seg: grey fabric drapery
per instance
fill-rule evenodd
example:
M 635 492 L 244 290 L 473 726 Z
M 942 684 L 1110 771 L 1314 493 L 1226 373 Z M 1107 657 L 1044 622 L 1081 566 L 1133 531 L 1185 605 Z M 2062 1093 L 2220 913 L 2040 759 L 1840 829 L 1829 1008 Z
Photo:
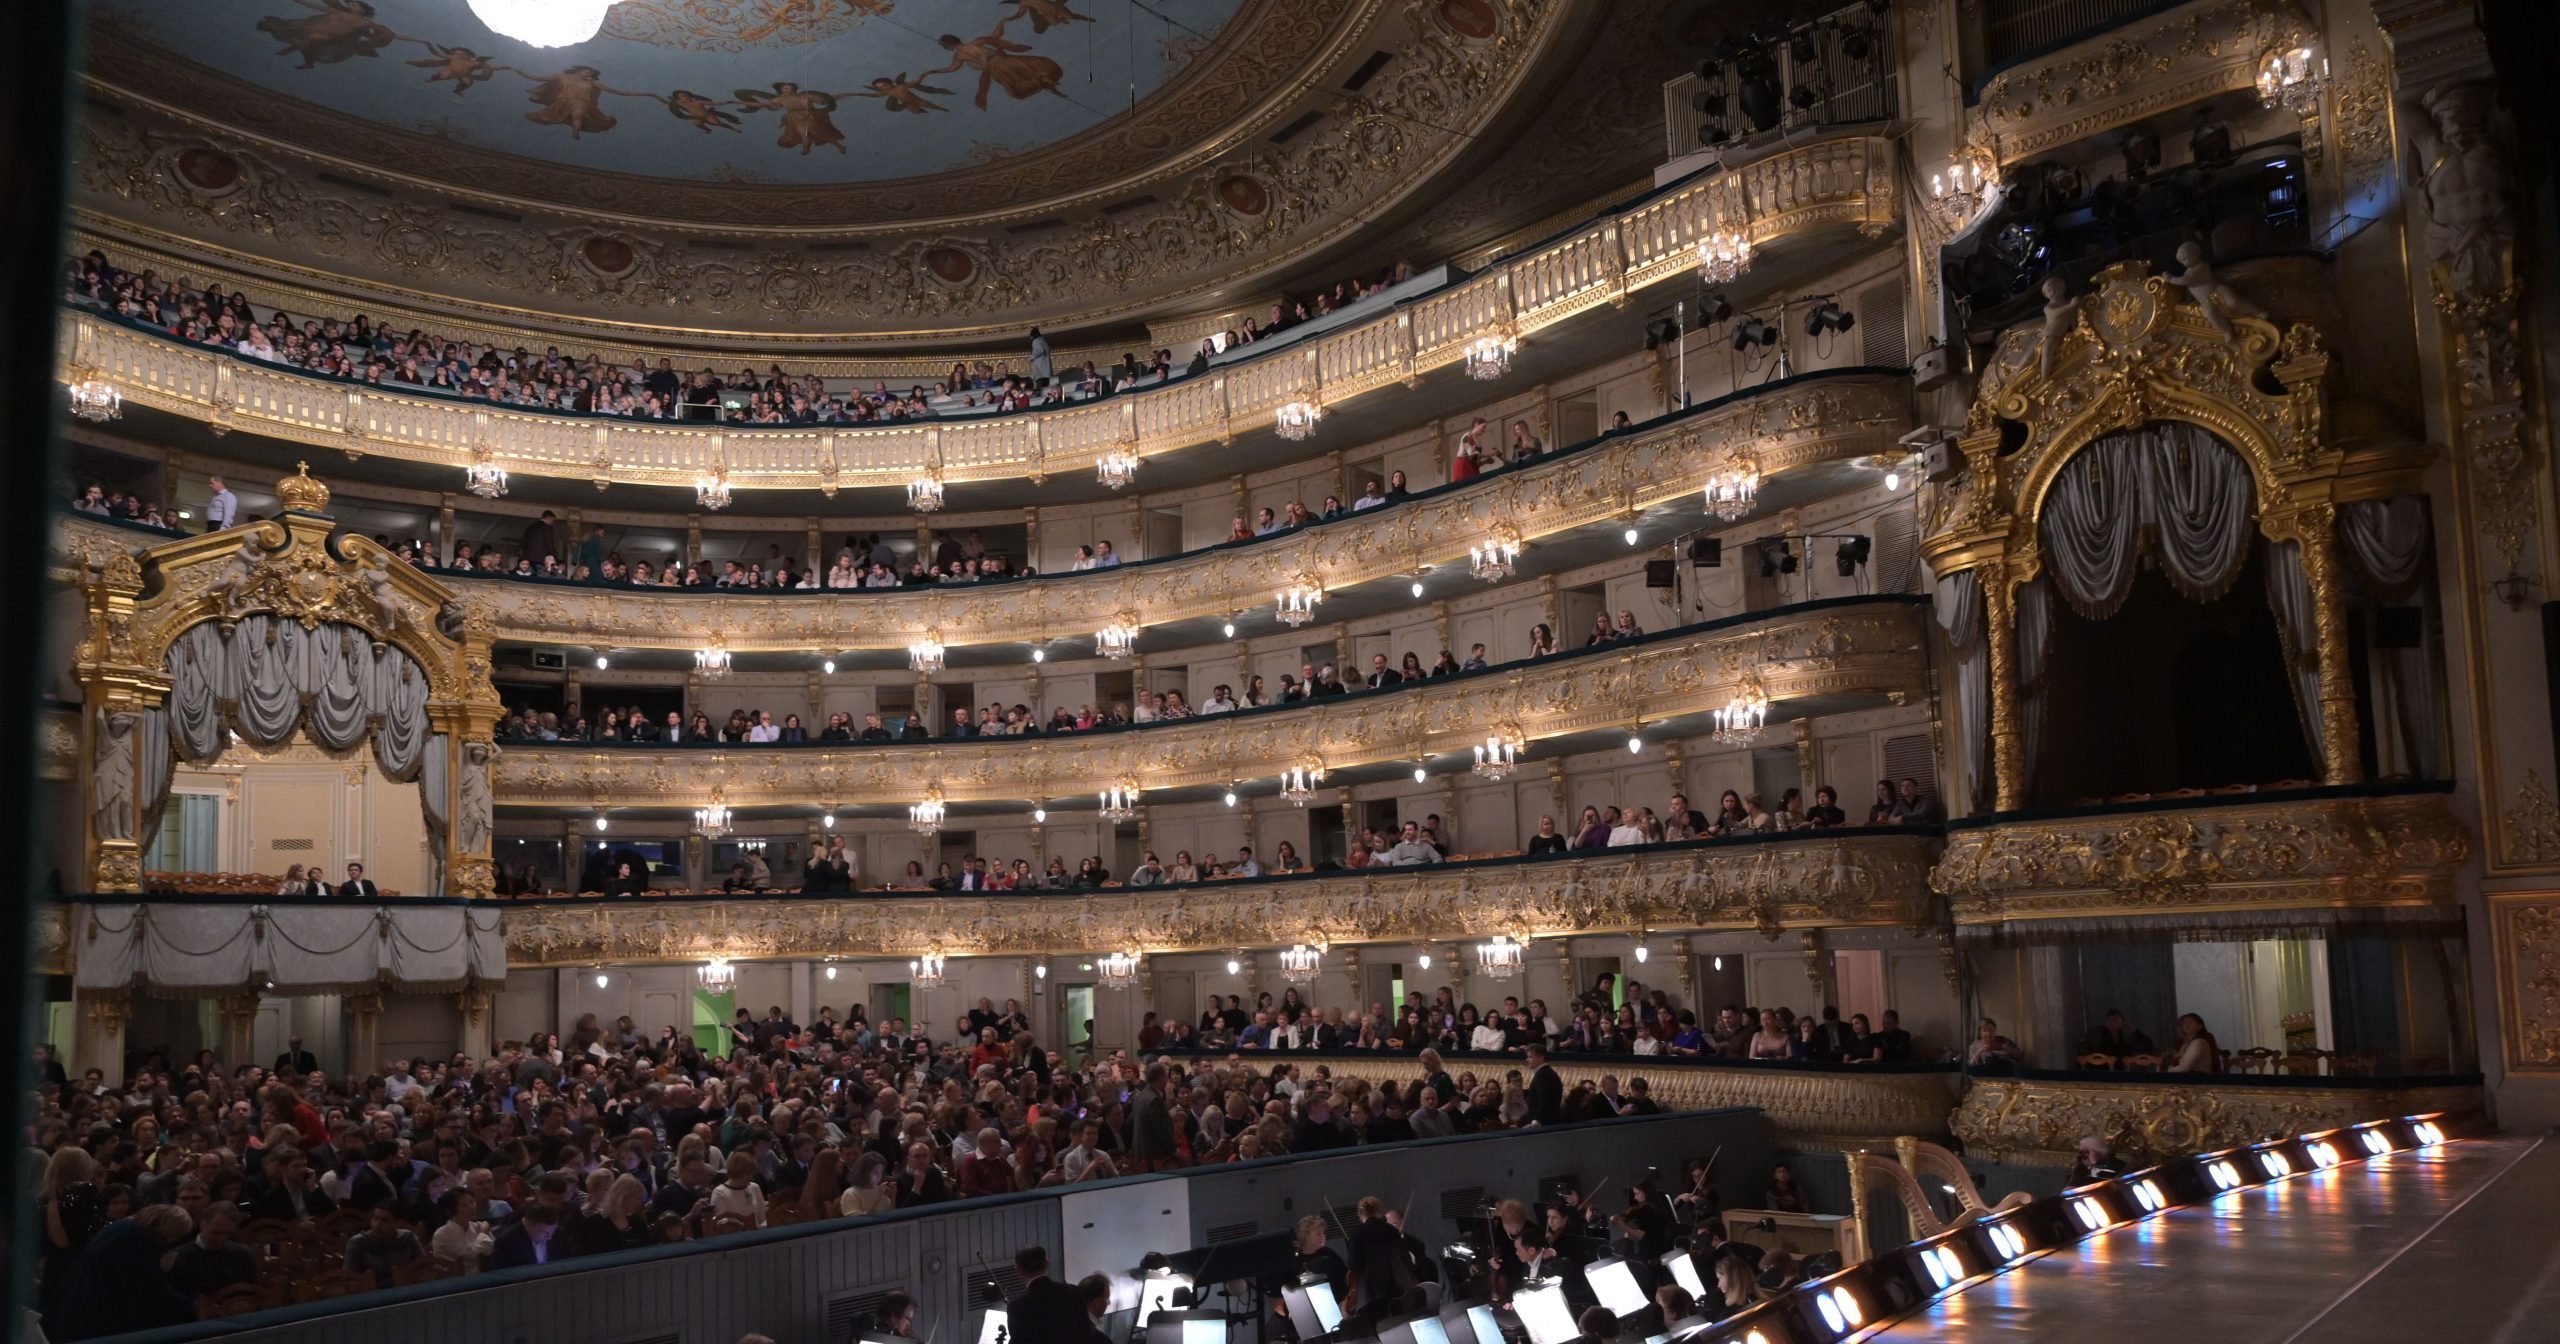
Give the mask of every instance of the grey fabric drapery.
M 176 757 L 201 766 L 219 759 L 232 732 L 263 747 L 283 745 L 301 728 L 331 752 L 349 751 L 370 740 L 376 762 L 388 778 L 405 781 L 418 778 L 430 757 L 441 767 L 445 740 L 431 733 L 427 708 L 431 687 L 427 672 L 409 653 L 352 625 L 326 623 L 307 630 L 296 620 L 263 613 L 240 617 L 226 633 L 220 622 L 203 622 L 179 634 L 166 658 L 172 685 L 165 708 L 144 718 L 140 767 L 146 851 L 154 839 Z
M 2103 620 L 2121 605 L 2143 560 L 2151 560 L 2178 591 L 2196 601 L 2211 601 L 2227 592 L 2246 556 L 2254 511 L 2254 485 L 2244 458 L 2200 426 L 2165 422 L 2112 433 L 2090 443 L 2064 465 L 2045 497 L 2038 525 L 2045 573 L 2053 578 L 2056 593 L 2085 617 Z
M 1994 790 L 1989 761 L 1989 700 L 1988 649 L 1978 573 L 1964 569 L 1941 577 L 1936 581 L 1935 614 L 1954 652 L 1958 701 L 1962 730 L 1961 746 L 1968 784 L 1977 810 L 1988 806 Z
M 2319 704 L 2319 667 L 2313 597 L 2309 588 L 2298 542 L 2285 542 L 2268 547 L 2267 584 L 2270 604 L 2277 619 L 2288 677 L 2293 689 L 2305 737 L 2315 763 L 2326 763 L 2325 726 Z
M 418 777 L 429 858 L 429 889 L 437 893 L 445 890 L 444 854 L 449 821 L 446 802 L 449 791 L 450 758 L 448 737 L 442 733 L 426 736 Z
M 2027 779 L 2019 782 L 2022 791 L 2031 785 L 2039 759 L 2041 728 L 2048 700 L 2048 667 L 2053 627 L 2051 585 L 2043 575 L 2017 588 L 2015 599 L 2017 630 L 2017 674 L 2020 688 L 2019 731 Z
M 2373 727 L 2378 773 L 2432 779 L 2448 777 L 2449 760 L 2432 637 L 2437 624 L 2435 587 L 2423 581 L 2432 558 L 2430 504 L 2424 495 L 2407 495 L 2384 500 L 2355 501 L 2339 508 L 2336 522 L 2342 547 L 2371 596 L 2380 603 L 2419 608 L 2419 642 L 2413 647 L 2383 646 L 2369 625 L 2366 656 L 2376 714 Z
M 499 912 L 453 903 L 384 906 L 322 903 L 206 904 L 170 902 L 78 906 L 76 984 L 87 989 L 117 989 L 140 985 L 173 997 L 227 993 L 267 977 L 281 994 L 390 988 L 412 992 L 451 991 L 471 982 L 498 983 L 506 977 L 505 944 Z

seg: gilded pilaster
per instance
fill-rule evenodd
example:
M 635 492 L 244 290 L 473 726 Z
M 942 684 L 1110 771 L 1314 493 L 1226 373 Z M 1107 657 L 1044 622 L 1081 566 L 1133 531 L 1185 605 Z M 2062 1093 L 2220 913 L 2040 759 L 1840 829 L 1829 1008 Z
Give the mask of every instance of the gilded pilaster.
M 2358 783 L 2362 775 L 2351 649 L 2347 628 L 2346 594 L 2347 578 L 2335 526 L 2335 507 L 2326 503 L 2304 505 L 2293 516 L 2306 580 L 2312 596 L 2319 703 L 2325 748 L 2324 781 L 2332 785 Z
M 2025 805 L 2026 766 L 2019 708 L 2020 689 L 2017 683 L 2015 609 L 2007 562 L 1993 561 L 1978 568 L 1987 636 L 1991 711 L 1992 757 L 1996 783 L 1996 810 L 2013 811 Z

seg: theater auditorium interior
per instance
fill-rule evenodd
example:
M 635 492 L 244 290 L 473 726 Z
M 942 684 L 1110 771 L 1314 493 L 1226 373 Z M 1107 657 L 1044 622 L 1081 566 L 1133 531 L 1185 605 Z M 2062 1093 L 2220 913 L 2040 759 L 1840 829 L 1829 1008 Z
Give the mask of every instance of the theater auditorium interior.
M 4 530 L 0 843 L 23 893 L 0 951 L 16 1087 L 11 1336 L 71 1344 L 1841 1344 L 1852 1340 L 2495 1344 L 2560 1338 L 2560 309 L 2547 4 L 2486 0 L 23 0 L 0 9 L 8 178 L 0 431 L 39 508 Z

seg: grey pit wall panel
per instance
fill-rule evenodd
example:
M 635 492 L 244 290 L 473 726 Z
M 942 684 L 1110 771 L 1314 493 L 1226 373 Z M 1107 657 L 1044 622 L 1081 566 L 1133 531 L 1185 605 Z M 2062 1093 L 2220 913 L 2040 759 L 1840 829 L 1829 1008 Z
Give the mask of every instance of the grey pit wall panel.
M 918 1337 L 959 1344 L 973 1338 L 977 1314 L 967 1286 L 970 1266 L 1007 1265 L 1020 1247 L 1041 1244 L 1057 1264 L 1072 1259 L 1062 1208 L 1065 1197 L 1094 1212 L 1122 1199 L 1185 1212 L 1188 1234 L 1155 1248 L 1173 1252 L 1209 1242 L 1209 1232 L 1249 1221 L 1266 1231 L 1287 1227 L 1331 1200 L 1348 1219 L 1359 1196 L 1372 1193 L 1407 1211 L 1408 1227 L 1435 1249 L 1453 1237 L 1464 1211 L 1445 1208 L 1442 1191 L 1480 1186 L 1488 1199 L 1533 1199 L 1541 1176 L 1572 1171 L 1590 1188 L 1605 1179 L 1604 1206 L 1620 1209 L 1627 1185 L 1657 1167 L 1668 1186 L 1687 1158 L 1715 1154 L 1727 1198 L 1762 1189 L 1777 1151 L 1771 1127 L 1756 1109 L 1614 1119 L 1574 1126 L 1342 1150 L 1098 1183 L 1066 1195 L 1048 1192 L 975 1200 L 871 1219 L 796 1226 L 701 1243 L 512 1270 L 123 1337 L 130 1344 L 217 1340 L 230 1344 L 624 1344 L 673 1336 L 678 1344 L 728 1344 L 757 1331 L 783 1344 L 847 1344 L 827 1334 L 829 1305 L 850 1294 L 903 1285 L 919 1299 Z M 1178 1191 L 1138 1192 L 1170 1182 Z

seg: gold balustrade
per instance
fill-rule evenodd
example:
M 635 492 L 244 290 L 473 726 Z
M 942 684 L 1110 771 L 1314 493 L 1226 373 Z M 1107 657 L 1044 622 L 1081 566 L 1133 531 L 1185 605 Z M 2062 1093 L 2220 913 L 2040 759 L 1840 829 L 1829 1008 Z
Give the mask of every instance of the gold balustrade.
M 510 969 L 697 962 L 714 956 L 740 960 L 1051 954 L 1104 950 L 1153 953 L 1258 947 L 1541 937 L 1668 929 L 1754 929 L 1773 936 L 1789 928 L 1916 925 L 1931 917 L 1926 872 L 1934 836 L 1849 829 L 1657 847 L 1554 859 L 1378 869 L 1329 875 L 1061 894 L 984 895 L 923 893 L 845 897 L 586 898 L 511 904 L 504 917 Z
M 1951 1071 L 1890 1070 L 1867 1073 L 1845 1068 L 1695 1064 L 1659 1057 L 1629 1057 L 1601 1062 L 1560 1059 L 1552 1062 L 1567 1089 L 1606 1078 L 1644 1078 L 1652 1100 L 1670 1110 L 1746 1107 L 1762 1109 L 1782 1140 L 1798 1148 L 1861 1146 L 1902 1136 L 1944 1137 L 1961 1075 Z M 1304 1069 L 1321 1062 L 1335 1078 L 1358 1078 L 1374 1084 L 1410 1084 L 1419 1068 L 1410 1058 L 1324 1054 L 1303 1058 L 1291 1055 Z M 1522 1066 L 1517 1059 L 1449 1057 L 1445 1065 L 1453 1077 L 1472 1071 L 1482 1080 Z
M 2169 1158 L 2328 1129 L 2376 1119 L 2441 1111 L 2477 1111 L 2483 1095 L 2477 1083 L 2405 1086 L 2379 1081 L 2373 1086 L 2197 1081 L 2069 1079 L 1971 1078 L 1949 1126 L 1970 1151 L 1992 1160 L 2055 1166 L 2068 1165 L 2079 1138 L 2098 1136 L 2131 1165 L 2146 1165 Z
M 2007 166 L 2208 98 L 2254 91 L 2259 65 L 2267 52 L 2302 45 L 2313 33 L 2297 7 L 2282 0 L 2199 0 L 2154 14 L 2008 67 L 1985 84 L 1977 100 L 1978 124 L 1999 164 Z
M 1894 451 L 1910 422 L 1906 377 L 1857 372 L 1810 376 L 1734 398 L 1687 418 L 1369 514 L 1365 522 L 1306 528 L 1244 547 L 1213 550 L 1150 564 L 978 588 L 950 585 L 826 597 L 600 588 L 437 573 L 487 613 L 500 640 L 688 650 L 712 641 L 739 652 L 903 648 L 929 632 L 947 646 L 1089 637 L 1106 623 L 1145 625 L 1232 614 L 1272 602 L 1275 588 L 1301 582 L 1332 591 L 1462 559 L 1470 546 L 1504 530 L 1528 541 L 1670 503 L 1693 493 L 1736 451 L 1748 451 L 1765 477 Z M 136 549 L 135 533 L 71 516 L 57 525 L 58 550 Z
M 512 474 L 681 487 L 718 472 L 734 490 L 898 487 L 929 471 L 955 483 L 1090 471 L 1104 452 L 1129 448 L 1145 456 L 1216 441 L 1268 423 L 1280 404 L 1302 395 L 1330 404 L 1458 363 L 1474 338 L 1497 334 L 1525 338 L 1694 266 L 1696 243 L 1716 228 L 1744 227 L 1760 249 L 1846 226 L 1877 235 L 1897 222 L 1893 144 L 1878 137 L 1839 137 L 1796 146 L 1728 173 L 1710 174 L 1381 317 L 1161 388 L 1040 414 L 874 425 L 749 428 L 564 415 L 333 380 L 157 336 L 79 309 L 62 314 L 60 371 L 107 378 L 129 403 L 209 422 L 217 432 L 246 431 L 321 448 L 461 469 L 484 459 Z
M 1078 735 L 960 740 L 927 744 L 730 749 L 560 746 L 506 750 L 495 767 L 497 801 L 517 806 L 688 805 L 716 794 L 729 805 L 906 805 L 937 789 L 948 802 L 1060 798 L 1128 782 L 1148 791 L 1270 777 L 1299 764 L 1335 769 L 1467 749 L 1498 728 L 1528 741 L 1570 733 L 1610 729 L 1722 708 L 1752 676 L 1775 704 L 1819 695 L 1898 703 L 1927 691 L 1926 607 L 1903 598 L 1824 603 L 1811 610 L 1680 638 L 1661 637 L 1607 652 L 1572 655 L 1423 687 L 1252 713 L 1195 717 L 1172 725 Z

